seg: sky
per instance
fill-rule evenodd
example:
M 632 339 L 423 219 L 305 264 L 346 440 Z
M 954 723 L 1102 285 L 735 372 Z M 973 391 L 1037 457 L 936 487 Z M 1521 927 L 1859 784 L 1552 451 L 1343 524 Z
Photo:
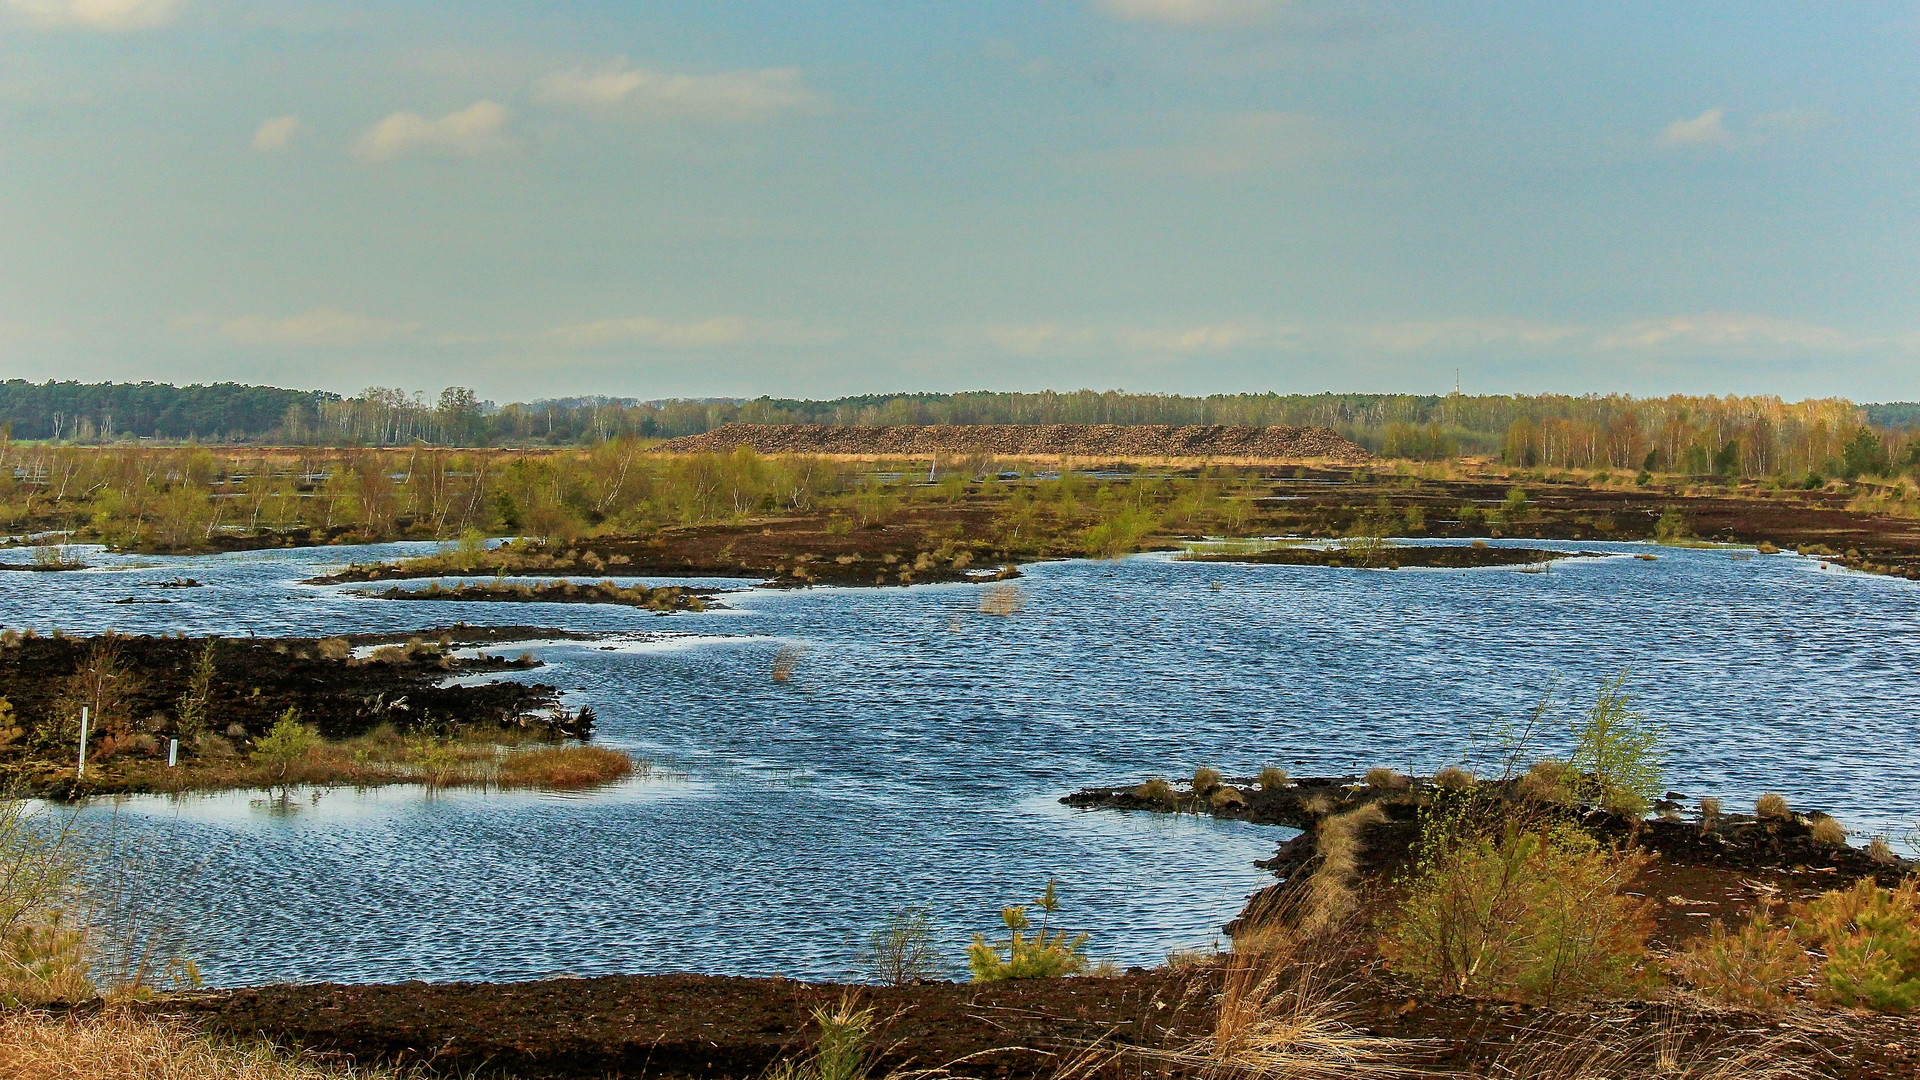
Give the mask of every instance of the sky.
M 500 402 L 589 393 L 648 398 L 1087 388 L 1188 393 L 1259 391 L 1746 393 L 1920 400 L 1920 2 L 1658 2 L 1235 0 L 698 1 L 0 0 L 0 378 L 258 382 L 338 391 L 466 385 Z

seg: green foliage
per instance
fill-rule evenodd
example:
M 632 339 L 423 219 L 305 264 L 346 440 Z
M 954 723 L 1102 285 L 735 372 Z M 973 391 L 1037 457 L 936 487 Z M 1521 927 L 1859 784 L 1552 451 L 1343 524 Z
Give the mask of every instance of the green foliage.
M 268 733 L 256 741 L 253 753 L 254 760 L 265 764 L 277 780 L 286 780 L 289 770 L 319 744 L 318 736 L 300 721 L 297 709 L 289 707 Z
M 1882 476 L 1892 473 L 1891 457 L 1882 439 L 1871 428 L 1861 427 L 1843 447 L 1841 476 L 1851 481 L 1863 475 Z
M 1674 972 L 1709 1000 L 1727 1005 L 1777 1013 L 1790 1005 L 1789 986 L 1810 971 L 1810 958 L 1789 927 L 1774 925 L 1765 909 L 1757 909 L 1737 932 L 1729 933 L 1724 923 L 1716 919 L 1706 937 L 1693 939 L 1670 962 Z
M 1630 696 L 1624 688 L 1628 673 L 1624 672 L 1601 685 L 1592 708 L 1571 726 L 1577 743 L 1569 762 L 1575 769 L 1591 774 L 1598 786 L 1601 805 L 1610 811 L 1628 817 L 1641 817 L 1663 790 L 1663 770 L 1657 753 L 1665 730 L 1650 723 L 1644 715 L 1632 709 Z
M 1920 1009 L 1920 879 L 1910 878 L 1894 889 L 1882 888 L 1870 879 L 1861 879 L 1850 890 L 1829 892 L 1814 900 L 1794 906 L 1794 932 L 1828 955 L 1819 975 L 1819 992 L 1825 1002 L 1846 1007 L 1863 1007 L 1883 1012 L 1906 1013 Z
M 1528 495 L 1524 487 L 1516 485 L 1509 489 L 1502 506 L 1502 511 L 1509 520 L 1518 520 L 1524 518 L 1528 512 L 1530 505 Z
M 1114 558 L 1136 550 L 1144 538 L 1157 530 L 1159 525 L 1156 515 L 1146 508 L 1133 505 L 1101 505 L 1103 516 L 1085 531 L 1082 543 L 1083 549 L 1088 556 L 1096 558 Z
M 910 906 L 891 913 L 883 923 L 869 932 L 864 953 L 866 965 L 873 976 L 888 985 L 899 986 L 930 978 L 937 972 L 937 958 L 932 947 L 931 910 L 924 906 Z
M 176 717 L 176 732 L 183 743 L 190 743 L 209 730 L 208 706 L 215 669 L 217 638 L 209 638 L 197 658 L 189 678 L 188 688 L 179 701 Z
M 1048 920 L 1059 907 L 1055 883 L 1050 879 L 1044 893 L 1032 903 L 1043 911 L 1042 923 L 1032 936 L 1025 936 L 1023 932 L 1033 928 L 1025 905 L 1005 908 L 1000 913 L 1010 937 L 992 944 L 978 934 L 968 951 L 968 963 L 974 982 L 987 982 L 1014 979 L 1049 978 L 1076 974 L 1086 969 L 1088 962 L 1081 949 L 1087 937 L 1084 932 L 1070 938 L 1065 930 L 1049 933 Z
M 1677 507 L 1669 506 L 1655 523 L 1655 538 L 1658 543 L 1675 544 L 1687 539 L 1692 535 L 1686 515 Z
M 1404 898 L 1389 920 L 1382 948 L 1395 970 L 1448 992 L 1536 1001 L 1615 996 L 1644 986 L 1645 943 L 1650 929 L 1649 902 L 1619 892 L 1646 862 L 1646 857 L 1604 850 L 1587 834 L 1568 825 L 1526 830 L 1510 820 L 1497 831 L 1480 828 L 1470 800 L 1429 818 L 1423 830 L 1421 860 L 1406 884 Z
M 873 1008 L 858 1008 L 852 996 L 844 996 L 834 1008 L 816 1007 L 811 1011 L 818 1033 L 814 1046 L 805 1057 L 780 1059 L 768 1072 L 768 1080 L 864 1080 L 872 1067 L 872 1053 L 869 1045 L 875 1017 Z

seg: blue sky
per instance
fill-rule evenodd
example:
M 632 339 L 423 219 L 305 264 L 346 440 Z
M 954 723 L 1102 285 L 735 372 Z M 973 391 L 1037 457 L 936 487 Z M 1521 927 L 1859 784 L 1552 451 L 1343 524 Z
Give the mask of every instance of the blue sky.
M 1467 391 L 1754 392 L 1883 400 L 1920 396 L 1920 3 L 1381 3 L 1304 0 L 1027 0 L 1023 2 L 550 3 L 290 0 L 0 0 L 0 377 L 242 381 L 331 388 L 472 386 L 498 401 L 588 392 L 648 397 L 1083 387 L 1180 392 L 1366 390 Z

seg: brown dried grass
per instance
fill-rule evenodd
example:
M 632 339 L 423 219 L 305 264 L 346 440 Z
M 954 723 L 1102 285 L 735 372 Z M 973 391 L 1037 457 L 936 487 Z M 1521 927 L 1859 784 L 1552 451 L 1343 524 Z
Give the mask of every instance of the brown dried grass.
M 0 1075 L 12 1080 L 370 1080 L 400 1076 L 395 1072 L 349 1067 L 329 1067 L 261 1045 L 223 1045 L 180 1023 L 137 1016 L 123 1011 L 112 1010 L 89 1017 L 59 1017 L 23 1012 L 0 1017 Z
M 547 748 L 514 752 L 502 759 L 499 768 L 499 784 L 504 787 L 535 787 L 551 789 L 580 789 L 608 783 L 624 778 L 633 771 L 633 759 L 626 753 L 599 747 L 576 746 Z

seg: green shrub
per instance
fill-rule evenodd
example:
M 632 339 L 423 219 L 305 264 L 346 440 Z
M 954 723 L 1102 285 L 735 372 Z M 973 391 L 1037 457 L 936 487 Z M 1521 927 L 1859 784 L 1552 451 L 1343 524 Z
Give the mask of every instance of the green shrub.
M 1756 910 L 1738 932 L 1729 933 L 1723 921 L 1714 921 L 1707 937 L 1694 939 L 1669 961 L 1674 972 L 1708 999 L 1723 1004 L 1771 1012 L 1783 1011 L 1790 1003 L 1787 991 L 1791 983 L 1809 973 L 1810 958 L 1789 927 L 1774 925 L 1765 910 Z
M 1848 890 L 1828 892 L 1815 900 L 1794 905 L 1794 930 L 1802 939 L 1825 952 L 1828 957 L 1819 974 L 1819 991 L 1823 1001 L 1846 1007 L 1863 1007 L 1890 1013 L 1907 1013 L 1920 1008 L 1920 878 L 1909 878 L 1896 889 L 1886 889 L 1865 878 Z
M 909 906 L 893 912 L 883 923 L 869 932 L 864 953 L 867 968 L 874 977 L 888 985 L 899 986 L 930 978 L 936 973 L 937 961 L 931 942 L 931 911 L 923 906 Z
M 1663 792 L 1663 771 L 1657 753 L 1664 731 L 1631 708 L 1631 699 L 1625 690 L 1625 671 L 1600 687 L 1593 707 L 1571 727 L 1577 743 L 1569 762 L 1574 769 L 1591 774 L 1599 789 L 1600 805 L 1612 812 L 1632 819 L 1644 816 L 1651 802 Z
M 320 743 L 318 737 L 300 721 L 297 710 L 290 706 L 268 733 L 256 742 L 253 754 L 255 760 L 266 765 L 276 780 L 285 780 L 290 769 Z
M 1081 949 L 1087 937 L 1085 932 L 1070 938 L 1065 930 L 1050 933 L 1046 921 L 1059 907 L 1055 883 L 1050 879 L 1045 892 L 1033 902 L 1044 912 L 1042 924 L 1032 936 L 1023 936 L 1023 931 L 1033 928 L 1024 905 L 1002 909 L 1002 919 L 1009 932 L 1009 939 L 991 943 L 978 934 L 968 951 L 968 963 L 974 982 L 987 982 L 1014 979 L 1047 978 L 1076 974 L 1086 969 L 1088 962 Z
M 1497 833 L 1475 830 L 1471 824 L 1436 815 L 1423 830 L 1422 857 L 1389 924 L 1381 948 L 1397 971 L 1449 992 L 1537 1001 L 1614 996 L 1643 986 L 1646 937 L 1650 931 L 1649 901 L 1620 894 L 1649 858 L 1602 849 L 1590 835 L 1568 825 L 1529 831 L 1510 822 Z
M 1665 544 L 1676 544 L 1686 540 L 1691 534 L 1686 515 L 1678 507 L 1668 507 L 1655 523 L 1655 538 L 1657 542 Z

